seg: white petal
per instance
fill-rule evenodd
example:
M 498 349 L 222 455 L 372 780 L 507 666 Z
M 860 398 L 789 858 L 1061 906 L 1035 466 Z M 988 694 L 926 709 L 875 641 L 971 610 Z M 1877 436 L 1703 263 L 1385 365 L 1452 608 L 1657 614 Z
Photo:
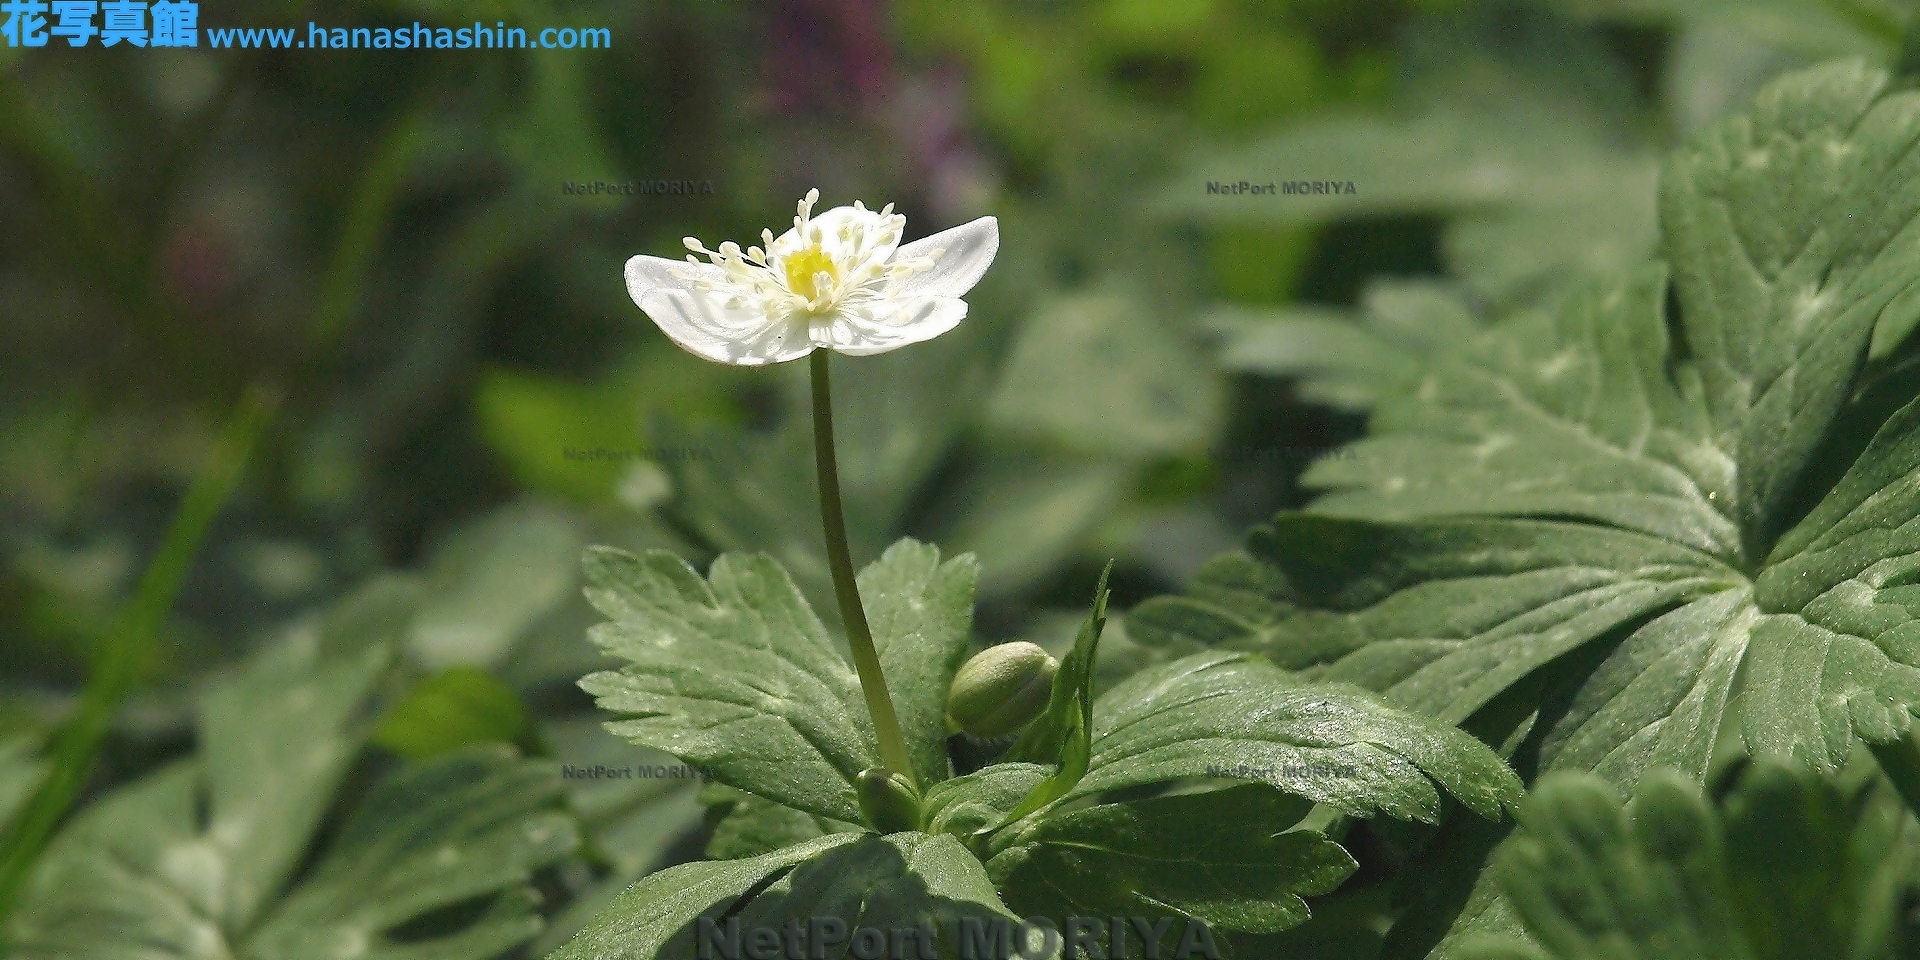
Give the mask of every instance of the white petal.
M 783 362 L 807 355 L 814 348 L 804 327 L 785 321 L 770 321 L 757 309 L 728 309 L 714 297 L 677 289 L 656 289 L 644 296 L 638 304 L 669 338 L 686 350 L 711 361 L 733 365 L 752 366 Z
M 700 264 L 639 254 L 629 259 L 625 266 L 625 279 L 631 297 L 637 306 L 644 296 L 653 290 L 669 288 L 676 289 L 688 287 L 688 283 L 671 276 L 669 272 L 692 271 L 695 276 L 715 282 L 724 278 L 724 271 L 712 264 Z
M 921 297 L 907 300 L 887 300 L 873 303 L 871 318 L 864 318 L 844 313 L 831 328 L 830 348 L 845 355 L 860 356 L 882 353 L 931 339 L 951 330 L 965 318 L 968 308 L 964 300 L 948 297 Z
M 994 259 L 999 241 L 996 218 L 988 216 L 901 246 L 895 255 L 896 260 L 911 257 L 931 256 L 935 249 L 945 249 L 930 270 L 901 279 L 889 290 L 892 297 L 961 297 L 977 284 Z

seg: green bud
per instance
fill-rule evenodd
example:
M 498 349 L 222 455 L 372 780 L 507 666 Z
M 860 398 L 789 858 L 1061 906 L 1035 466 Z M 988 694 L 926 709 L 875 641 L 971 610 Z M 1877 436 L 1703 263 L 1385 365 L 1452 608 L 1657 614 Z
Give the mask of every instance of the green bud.
M 856 778 L 856 790 L 860 808 L 869 825 L 882 834 L 888 834 L 919 829 L 921 818 L 921 801 L 918 793 L 905 775 L 890 770 L 884 766 L 875 766 L 862 771 Z
M 956 726 L 975 737 L 992 738 L 1012 733 L 1040 716 L 1048 706 L 1058 662 L 1039 646 L 1025 640 L 993 646 L 973 657 L 957 671 L 948 699 L 948 716 Z

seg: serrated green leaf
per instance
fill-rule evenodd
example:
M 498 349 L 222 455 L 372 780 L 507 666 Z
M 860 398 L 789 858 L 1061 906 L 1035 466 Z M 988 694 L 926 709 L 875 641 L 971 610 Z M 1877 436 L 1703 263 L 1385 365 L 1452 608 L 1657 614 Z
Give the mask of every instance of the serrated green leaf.
M 1311 486 L 1334 491 L 1313 504 L 1316 512 L 1378 519 L 1470 513 L 1581 517 L 1675 540 L 1723 558 L 1738 560 L 1741 542 L 1735 522 L 1722 512 L 1733 493 L 1727 453 L 1712 444 L 1701 407 L 1668 379 L 1667 329 L 1662 314 L 1666 271 L 1656 266 L 1636 270 L 1630 277 L 1586 285 L 1552 314 L 1522 311 L 1471 343 L 1436 360 L 1417 385 L 1388 399 L 1377 411 L 1368 438 L 1314 465 L 1303 478 Z
M 1204 921 L 1211 929 L 1271 933 L 1297 926 L 1309 917 L 1302 896 L 1330 893 L 1358 867 L 1354 860 L 1337 844 L 1312 831 L 1283 832 L 1308 812 L 1310 804 L 1262 785 L 1247 784 L 1207 793 L 1173 795 L 1042 816 L 988 862 L 988 869 L 1011 906 L 1022 915 L 1058 917 L 1165 916 Z
M 1628 790 L 1648 768 L 1673 767 L 1702 777 L 1732 713 L 1749 748 L 1833 770 L 1862 742 L 1885 745 L 1908 729 L 1920 692 L 1908 594 L 1916 575 L 1914 478 L 1920 473 L 1920 416 L 1909 408 L 1915 383 L 1900 351 L 1867 361 L 1875 332 L 1911 330 L 1920 311 L 1910 265 L 1920 261 L 1920 193 L 1910 188 L 1920 130 L 1920 93 L 1893 90 L 1886 75 L 1853 62 L 1791 74 L 1768 85 L 1752 109 L 1716 124 L 1666 162 L 1661 205 L 1666 265 L 1586 282 L 1549 312 L 1522 311 L 1434 362 L 1414 390 L 1380 405 L 1369 439 L 1309 470 L 1308 482 L 1338 488 L 1310 511 L 1400 522 L 1363 528 L 1287 515 L 1254 535 L 1250 551 L 1215 560 L 1186 598 L 1146 603 L 1132 615 L 1135 637 L 1181 650 L 1210 646 L 1258 650 L 1284 666 L 1381 690 L 1395 703 L 1458 722 L 1522 678 L 1595 641 L 1611 642 L 1566 715 L 1551 720 L 1543 747 L 1548 768 L 1597 770 Z
M 634 960 L 691 955 L 694 943 L 695 922 L 701 915 L 716 919 L 771 878 L 825 852 L 854 842 L 860 835 L 850 833 L 827 836 L 755 858 L 683 864 L 654 873 L 625 890 L 576 937 L 546 960 Z
M 1754 628 L 1746 734 L 1755 749 L 1800 756 L 1825 768 L 1838 764 L 1856 736 L 1875 743 L 1890 741 L 1907 729 L 1913 705 L 1920 704 L 1920 670 L 1907 638 L 1920 631 L 1915 583 L 1920 568 L 1920 402 L 1916 400 L 1889 420 L 1850 470 L 1814 510 L 1778 543 L 1755 587 L 1755 601 L 1763 615 Z
M 895 699 L 895 708 L 918 784 L 936 784 L 951 775 L 946 746 L 946 694 L 958 669 L 971 651 L 973 602 L 980 569 L 971 554 L 962 554 L 942 565 L 938 547 L 903 539 L 857 577 L 883 671 Z
M 742 931 L 763 928 L 778 930 L 797 920 L 804 929 L 811 918 L 839 918 L 850 930 L 861 925 L 893 931 L 929 922 L 939 935 L 938 957 L 957 958 L 957 934 L 963 917 L 983 922 L 998 918 L 1015 919 L 1000 902 L 980 863 L 953 838 L 906 832 L 880 838 L 870 833 L 831 835 L 751 859 L 688 864 L 662 871 L 627 889 L 606 912 L 550 960 L 625 960 L 693 955 L 701 919 L 713 920 L 723 932 L 727 918 L 737 918 Z
M 1727 714 L 1738 669 L 1748 648 L 1756 615 L 1747 590 L 1731 590 L 1695 601 L 1663 615 L 1633 633 L 1603 661 L 1580 688 L 1567 715 L 1556 723 L 1542 744 L 1542 766 L 1549 770 L 1592 770 L 1616 784 L 1631 788 L 1646 770 L 1663 767 L 1679 770 L 1697 781 L 1705 778 Z
M 199 751 L 209 808 L 205 842 L 219 862 L 224 898 L 209 903 L 213 917 L 233 930 L 245 927 L 290 874 L 365 735 L 354 714 L 389 662 L 388 649 L 377 647 L 342 662 L 316 662 L 306 650 L 291 648 L 264 657 L 255 671 L 222 684 L 202 697 L 198 711 Z
M 1630 817 L 1613 791 L 1601 783 L 1575 778 L 1546 780 L 1523 813 L 1525 832 L 1503 850 L 1494 869 L 1530 930 L 1554 955 L 1581 956 L 1604 943 L 1621 955 L 1639 957 L 1712 957 L 1738 960 L 1754 956 L 1734 926 L 1727 896 L 1722 835 L 1699 797 L 1678 779 L 1661 774 L 1647 778 Z M 1555 916 L 1558 911 L 1591 896 L 1600 917 Z M 1587 924 L 1602 927 L 1599 942 L 1588 942 Z
M 529 884 L 533 870 L 552 864 L 576 849 L 579 837 L 573 821 L 556 808 L 563 786 L 556 763 L 522 760 L 505 745 L 485 745 L 443 756 L 385 780 L 359 803 L 312 873 L 247 941 L 246 955 L 264 960 L 486 958 L 525 941 L 540 932 L 539 897 Z M 410 925 L 433 912 L 477 899 L 486 904 L 485 912 L 471 921 L 448 921 L 419 931 Z
M 81 810 L 36 864 L 10 920 L 8 938 L 13 956 L 33 960 L 71 960 L 122 955 L 131 941 L 158 957 L 198 958 L 230 953 L 232 948 L 219 914 L 227 893 L 217 881 L 220 854 L 198 836 L 192 810 L 201 790 L 197 766 L 185 761 L 129 785 Z M 171 882 L 160 870 L 170 850 L 193 864 L 175 874 L 188 883 Z
M 1671 772 L 1652 774 L 1624 809 L 1616 792 L 1592 775 L 1564 774 L 1545 779 L 1521 813 L 1523 831 L 1501 851 L 1495 871 L 1537 947 L 1510 941 L 1461 944 L 1464 957 L 1614 957 L 1653 960 L 1710 957 L 1720 960 L 1781 960 L 1810 957 L 1888 958 L 1915 930 L 1897 902 L 1920 887 L 1910 846 L 1920 828 L 1881 781 L 1863 791 L 1790 767 L 1762 762 L 1742 772 L 1716 807 L 1701 799 L 1694 784 Z
M 589 600 L 610 620 L 588 634 L 602 650 L 632 663 L 620 671 L 596 673 L 579 682 L 610 713 L 630 718 L 610 722 L 612 732 L 711 770 L 718 781 L 812 814 L 850 822 L 861 821 L 852 785 L 859 772 L 880 762 L 855 672 L 784 570 L 768 556 L 726 555 L 715 561 L 707 579 L 664 550 L 641 555 L 594 547 L 586 555 Z M 929 687 L 965 649 L 970 633 L 974 563 L 964 556 L 940 564 L 934 548 L 903 540 L 860 575 L 875 588 L 864 593 L 880 650 L 892 649 L 916 684 L 891 687 L 896 709 L 913 720 L 911 753 L 926 764 L 926 784 L 946 778 L 943 725 L 945 684 Z M 909 670 L 904 659 L 929 658 Z
M 1856 61 L 1806 71 L 1765 87 L 1751 110 L 1716 124 L 1669 159 L 1661 181 L 1663 252 L 1672 263 L 1682 325 L 1717 446 L 1737 464 L 1737 501 L 1727 506 L 1757 556 L 1781 529 L 1781 510 L 1841 405 L 1848 399 L 1877 324 L 1911 325 L 1920 304 L 1906 294 L 1920 240 L 1902 229 L 1920 213 L 1920 194 L 1904 189 L 1915 163 L 1908 148 L 1920 127 L 1920 93 L 1886 93 L 1889 78 Z
M 1738 574 L 1700 553 L 1638 534 L 1580 525 L 1496 520 L 1433 521 L 1421 524 L 1385 525 L 1302 515 L 1283 515 L 1250 536 L 1248 553 L 1226 555 L 1209 563 L 1187 598 L 1157 598 L 1134 609 L 1128 628 L 1142 642 L 1181 647 L 1204 645 L 1257 652 L 1288 669 L 1311 669 L 1312 676 L 1358 683 L 1407 708 L 1459 723 L 1530 671 L 1624 624 L 1739 583 Z
M 266 960 L 484 960 L 531 938 L 542 927 L 529 875 L 572 852 L 578 840 L 571 820 L 552 808 L 561 786 L 557 766 L 517 759 L 505 746 L 460 752 L 387 778 L 358 802 L 310 871 L 287 887 L 364 736 L 355 713 L 387 662 L 387 650 L 379 645 L 344 660 L 316 660 L 317 639 L 310 635 L 268 653 L 203 698 L 199 721 L 200 754 L 113 792 L 76 816 L 38 865 L 8 931 L 15 956 L 30 960 L 130 957 Z M 418 921 L 457 904 L 473 904 L 475 911 Z
M 1221 776 L 1260 779 L 1282 790 L 1363 817 L 1382 812 L 1398 819 L 1435 822 L 1442 800 L 1436 784 L 1478 814 L 1495 819 L 1521 796 L 1520 780 L 1489 748 L 1461 730 L 1395 709 L 1366 691 L 1342 684 L 1309 683 L 1250 655 L 1209 651 L 1141 671 L 1102 697 L 1096 708 L 1090 767 L 1068 798 L 1188 777 Z
M 797 866 L 739 912 L 742 927 L 780 927 L 792 920 L 837 916 L 851 929 L 862 925 L 887 930 L 904 929 L 928 922 L 939 936 L 937 956 L 949 960 L 963 956 L 959 947 L 962 921 L 988 922 L 1017 919 L 1002 903 L 982 864 L 952 836 L 905 832 L 882 837 L 867 834 Z

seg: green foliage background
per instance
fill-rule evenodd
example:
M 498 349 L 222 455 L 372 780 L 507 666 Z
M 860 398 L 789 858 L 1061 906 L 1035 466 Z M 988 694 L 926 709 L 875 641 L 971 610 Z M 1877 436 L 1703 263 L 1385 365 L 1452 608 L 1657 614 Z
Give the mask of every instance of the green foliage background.
M 1743 472 L 1739 513 L 1578 497 L 1654 490 L 1660 454 L 1591 474 L 1570 493 L 1526 471 L 1563 462 L 1621 418 L 1539 388 L 1561 424 L 1484 408 L 1490 382 L 1550 357 L 1460 351 L 1499 323 L 1524 347 L 1579 339 L 1613 359 L 1650 344 L 1595 284 L 1624 274 L 1650 311 L 1685 203 L 1660 163 L 1785 71 L 1845 56 L 1904 75 L 1916 11 L 1900 0 L 1392 0 L 976 0 L 595 3 L 202 4 L 202 28 L 494 21 L 611 28 L 611 51 L 0 50 L 0 511 L 0 906 L 17 956 L 120 956 L 130 936 L 171 957 L 545 957 L 659 868 L 708 859 L 718 880 L 799 896 L 834 870 L 786 872 L 796 842 L 825 864 L 926 865 L 939 898 L 1039 889 L 1035 876 L 1089 868 L 1057 852 L 1084 834 L 1151 835 L 1181 798 L 1047 822 L 986 872 L 943 838 L 853 842 L 838 794 L 767 798 L 685 779 L 569 779 L 560 768 L 679 763 L 607 733 L 579 678 L 621 667 L 618 645 L 590 644 L 588 546 L 673 553 L 704 572 L 724 552 L 766 552 L 831 634 L 837 627 L 815 508 L 801 372 L 710 366 L 675 350 L 625 297 L 618 268 L 628 256 L 757 235 L 811 186 L 830 204 L 897 202 L 920 234 L 991 212 L 1003 246 L 961 329 L 927 346 L 842 366 L 836 399 L 855 564 L 874 563 L 903 536 L 978 562 L 949 646 L 956 651 L 1023 637 L 1066 655 L 1108 557 L 1116 611 L 1088 673 L 1099 692 L 1204 647 L 1237 672 L 1245 650 L 1312 678 L 1351 682 L 1479 737 L 1522 771 L 1548 775 L 1519 831 L 1462 814 L 1414 768 L 1418 800 L 1320 796 L 1314 816 L 1242 787 L 1222 801 L 1343 833 L 1343 844 L 1272 850 L 1307 865 L 1247 947 L 1299 956 L 1666 956 L 1893 955 L 1912 878 L 1911 788 L 1893 719 L 1870 751 L 1834 730 L 1847 698 L 1762 655 L 1757 700 L 1813 704 L 1807 717 L 1660 741 L 1693 780 L 1649 782 L 1604 731 L 1635 703 L 1721 702 L 1750 590 L 1784 589 L 1795 550 L 1824 548 L 1805 489 L 1870 491 L 1841 475 L 1864 453 L 1898 464 L 1911 452 L 1873 433 L 1916 393 L 1907 324 L 1866 328 L 1867 366 L 1831 422 L 1714 443 L 1797 448 L 1812 479 Z M 1473 655 L 1399 674 L 1359 648 L 1440 622 L 1470 633 L 1471 604 L 1429 581 L 1488 574 L 1459 555 L 1506 550 L 1514 568 L 1608 572 L 1574 628 L 1472 634 Z M 1788 935 L 1751 919 L 1812 909 L 1754 886 L 1780 863 L 1744 853 L 1757 822 L 1802 824 L 1848 899 Z M 1353 181 L 1353 194 L 1212 196 L 1207 181 Z M 579 196 L 565 182 L 710 181 L 712 194 Z M 1828 670 L 1910 705 L 1887 664 L 1859 652 Z M 1631 674 L 1673 641 L 1686 688 L 1648 693 Z M 1524 437 L 1515 462 L 1448 472 L 1494 433 Z M 1593 520 L 1589 541 L 1524 542 L 1531 521 Z M 1557 887 L 1539 875 L 1584 857 L 1596 881 Z M 1778 747 L 1801 766 L 1740 765 L 1743 746 Z M 1649 907 L 1664 882 L 1685 887 L 1693 913 Z M 1492 518 L 1472 531 L 1411 522 L 1460 512 Z M 1453 408 L 1410 393 L 1429 374 L 1445 379 Z M 1775 219 L 1855 196 L 1779 199 Z M 1903 267 L 1836 257 L 1833 276 Z M 1580 910 L 1612 902 L 1629 936 Z M 1632 393 L 1603 369 L 1600 402 Z

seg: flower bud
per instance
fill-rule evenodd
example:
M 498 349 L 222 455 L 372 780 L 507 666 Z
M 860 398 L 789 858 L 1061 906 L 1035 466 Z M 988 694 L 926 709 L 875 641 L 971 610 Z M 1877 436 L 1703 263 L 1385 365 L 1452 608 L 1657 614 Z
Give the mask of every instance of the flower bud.
M 921 817 L 921 799 L 906 776 L 878 765 L 862 771 L 856 778 L 856 791 L 860 808 L 870 826 L 882 834 L 888 834 L 919 829 Z
M 992 646 L 966 662 L 956 674 L 948 699 L 948 717 L 962 730 L 979 738 L 994 738 L 1014 732 L 1041 715 L 1048 706 L 1058 662 L 1037 644 L 1020 641 Z

